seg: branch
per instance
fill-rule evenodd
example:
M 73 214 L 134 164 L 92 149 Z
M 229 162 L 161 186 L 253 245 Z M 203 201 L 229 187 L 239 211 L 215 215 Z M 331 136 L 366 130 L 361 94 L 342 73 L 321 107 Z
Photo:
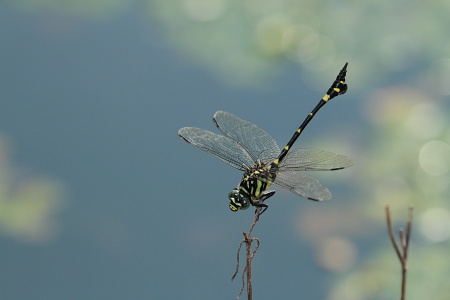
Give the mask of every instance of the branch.
M 245 242 L 246 248 L 246 265 L 243 271 L 242 276 L 242 285 L 236 299 L 237 300 L 239 299 L 243 292 L 245 287 L 245 280 L 247 283 L 247 292 L 248 300 L 252 300 L 252 279 L 251 266 L 252 260 L 256 253 L 260 245 L 260 241 L 256 238 L 252 238 L 251 235 L 254 227 L 259 219 L 261 207 L 258 207 L 256 211 L 255 216 L 248 233 L 243 232 L 244 239 L 239 245 L 237 253 L 237 260 L 236 269 L 231 279 L 233 281 L 239 271 L 239 264 L 240 260 L 239 259 L 241 247 Z M 253 241 L 256 241 L 256 247 L 252 252 L 251 245 Z
M 404 232 L 403 228 L 399 228 L 399 234 L 400 240 L 401 250 L 397 243 L 393 229 L 391 219 L 389 206 L 387 204 L 385 208 L 386 212 L 386 218 L 389 236 L 392 244 L 396 252 L 402 268 L 402 277 L 401 296 L 401 300 L 405 300 L 406 288 L 406 279 L 408 264 L 407 266 L 407 261 L 409 246 L 410 239 L 412 227 L 413 215 L 413 207 L 410 207 L 406 229 L 406 235 Z

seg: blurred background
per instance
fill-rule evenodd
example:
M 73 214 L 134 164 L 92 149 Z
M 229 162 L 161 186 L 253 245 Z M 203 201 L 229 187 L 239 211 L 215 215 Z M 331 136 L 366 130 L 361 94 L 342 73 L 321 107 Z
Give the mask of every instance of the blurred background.
M 194 126 L 215 131 L 211 118 L 216 110 L 226 110 L 265 129 L 282 147 L 306 115 L 315 106 L 347 60 L 349 91 L 323 107 L 295 146 L 317 148 L 353 157 L 355 165 L 343 171 L 312 174 L 333 192 L 333 200 L 316 204 L 279 189 L 252 234 L 262 242 L 253 264 L 254 299 L 325 299 L 329 300 L 398 299 L 400 294 L 400 266 L 386 232 L 384 206 L 390 204 L 395 227 L 405 226 L 410 205 L 415 207 L 406 299 L 447 299 L 450 292 L 450 126 L 450 1 L 374 1 L 175 0 L 5 0 L 0 2 L 0 265 L 0 299 L 235 299 L 240 287 L 239 280 L 231 284 L 237 248 L 253 217 L 253 209 L 233 214 L 228 208 L 227 193 L 240 182 L 242 173 L 177 138 L 179 127 Z

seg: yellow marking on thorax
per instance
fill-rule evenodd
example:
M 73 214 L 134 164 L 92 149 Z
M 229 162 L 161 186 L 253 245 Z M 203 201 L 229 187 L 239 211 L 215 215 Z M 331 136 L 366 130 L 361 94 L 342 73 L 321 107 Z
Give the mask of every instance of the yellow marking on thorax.
M 257 198 L 259 196 L 262 191 L 261 192 L 262 186 L 262 181 L 257 180 L 257 186 L 254 194 Z
M 249 194 L 249 192 L 244 186 L 240 186 L 240 189 L 244 191 L 245 193 Z

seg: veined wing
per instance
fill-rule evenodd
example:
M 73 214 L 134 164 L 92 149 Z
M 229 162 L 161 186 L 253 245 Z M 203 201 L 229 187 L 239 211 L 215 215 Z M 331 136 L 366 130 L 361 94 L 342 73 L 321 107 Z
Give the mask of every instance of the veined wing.
M 233 140 L 243 148 L 253 160 L 253 163 L 262 162 L 271 162 L 281 153 L 280 149 L 273 138 L 269 134 L 259 127 L 232 114 L 222 111 L 217 111 L 214 115 L 213 120 L 218 129 L 227 137 Z
M 336 154 L 326 151 L 315 149 L 310 149 L 299 148 L 295 149 L 292 149 L 281 162 L 279 167 L 278 172 L 291 171 L 326 171 L 337 170 L 345 168 L 351 166 L 353 163 L 351 159 L 347 157 L 342 155 Z
M 274 184 L 279 186 L 292 192 L 297 195 L 310 200 L 319 201 L 323 201 L 331 199 L 331 193 L 326 187 L 322 186 L 318 180 L 305 174 L 301 172 L 293 171 L 280 172 L 275 179 Z
M 178 135 L 186 142 L 202 150 L 207 152 L 225 162 L 233 167 L 242 171 L 245 171 L 245 167 L 251 166 L 254 163 L 252 158 L 244 148 L 233 140 L 225 136 L 214 133 L 200 128 L 190 127 L 185 127 L 178 130 Z

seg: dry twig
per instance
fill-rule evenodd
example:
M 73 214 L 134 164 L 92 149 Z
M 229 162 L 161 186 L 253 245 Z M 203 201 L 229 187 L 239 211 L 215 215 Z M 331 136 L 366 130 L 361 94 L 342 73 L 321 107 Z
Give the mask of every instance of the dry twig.
M 237 300 L 239 299 L 243 292 L 245 287 L 245 280 L 247 283 L 247 292 L 248 300 L 252 300 L 252 279 L 251 266 L 252 260 L 256 253 L 260 245 L 260 241 L 256 238 L 251 238 L 252 231 L 256 223 L 259 219 L 261 207 L 258 207 L 256 211 L 255 216 L 248 233 L 243 232 L 244 239 L 239 245 L 237 253 L 237 260 L 236 269 L 231 279 L 233 281 L 239 271 L 239 265 L 240 259 L 239 259 L 241 247 L 245 242 L 246 248 L 246 265 L 243 271 L 242 276 L 242 285 L 236 299 Z M 256 246 L 252 252 L 251 245 L 253 241 L 256 241 Z
M 407 263 L 409 244 L 412 226 L 413 216 L 413 208 L 410 206 L 408 219 L 406 229 L 406 235 L 402 227 L 399 229 L 399 233 L 401 250 L 397 243 L 394 232 L 392 226 L 390 214 L 390 210 L 387 204 L 385 208 L 386 212 L 386 218 L 389 235 L 394 248 L 401 264 L 402 270 L 401 300 L 405 300 L 406 288 L 406 280 L 407 270 L 408 266 Z

